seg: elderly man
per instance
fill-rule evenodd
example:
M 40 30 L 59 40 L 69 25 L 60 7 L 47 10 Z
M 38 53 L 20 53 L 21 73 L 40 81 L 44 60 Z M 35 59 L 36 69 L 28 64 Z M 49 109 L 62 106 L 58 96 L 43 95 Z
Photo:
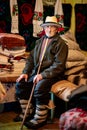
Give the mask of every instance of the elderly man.
M 35 129 L 40 127 L 46 123 L 48 115 L 48 105 L 50 97 L 49 93 L 51 89 L 51 86 L 56 82 L 62 79 L 63 77 L 64 72 L 65 68 L 65 65 L 68 53 L 68 48 L 64 41 L 61 39 L 58 33 L 58 29 L 59 25 L 57 22 L 57 18 L 54 16 L 47 16 L 45 22 L 46 23 L 41 24 L 41 28 L 42 26 L 45 32 L 45 35 L 43 36 L 38 40 L 36 42 L 35 48 L 30 52 L 29 57 L 28 57 L 26 62 L 25 67 L 22 73 L 17 80 L 16 87 L 16 95 L 20 103 L 22 109 L 22 113 L 15 118 L 15 121 L 22 121 L 24 112 L 28 101 L 29 96 L 31 92 L 33 84 L 35 84 L 35 87 L 31 103 L 29 107 L 29 112 L 27 112 L 26 119 L 24 124 L 29 128 L 31 128 Z M 38 71 L 38 67 L 40 67 L 39 72 L 36 71 Z

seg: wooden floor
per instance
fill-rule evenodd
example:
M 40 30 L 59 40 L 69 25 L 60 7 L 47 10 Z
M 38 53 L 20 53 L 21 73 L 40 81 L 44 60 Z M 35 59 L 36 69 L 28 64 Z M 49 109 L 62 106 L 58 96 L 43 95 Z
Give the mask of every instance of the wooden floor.
M 0 113 L 0 123 L 5 123 L 3 124 L 13 122 L 13 119 L 16 117 L 17 113 L 13 112 L 2 112 L 4 113 Z M 49 120 L 46 125 L 38 129 L 39 130 L 59 130 L 58 125 L 58 118 L 54 118 L 53 122 L 52 122 Z

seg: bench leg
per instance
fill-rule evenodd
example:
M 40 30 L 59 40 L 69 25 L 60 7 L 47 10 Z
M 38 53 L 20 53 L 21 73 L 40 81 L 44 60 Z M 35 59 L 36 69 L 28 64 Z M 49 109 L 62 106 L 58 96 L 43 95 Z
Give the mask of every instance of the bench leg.
M 51 91 L 50 93 L 51 95 L 50 106 L 49 104 L 50 108 L 50 117 L 51 121 L 52 121 L 54 117 L 55 111 L 54 99 L 54 95 Z

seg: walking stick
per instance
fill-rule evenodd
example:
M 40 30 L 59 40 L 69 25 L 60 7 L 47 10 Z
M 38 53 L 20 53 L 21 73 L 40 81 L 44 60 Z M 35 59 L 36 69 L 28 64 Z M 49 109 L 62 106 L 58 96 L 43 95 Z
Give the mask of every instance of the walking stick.
M 32 89 L 28 102 L 27 106 L 26 107 L 26 108 L 23 119 L 20 130 L 23 130 L 24 121 L 25 121 L 28 109 L 29 105 L 30 105 L 33 94 L 34 90 L 36 84 L 34 82 Z M 39 74 L 42 62 L 46 49 L 48 41 L 48 38 L 47 38 L 44 49 L 42 55 L 38 69 L 37 74 Z

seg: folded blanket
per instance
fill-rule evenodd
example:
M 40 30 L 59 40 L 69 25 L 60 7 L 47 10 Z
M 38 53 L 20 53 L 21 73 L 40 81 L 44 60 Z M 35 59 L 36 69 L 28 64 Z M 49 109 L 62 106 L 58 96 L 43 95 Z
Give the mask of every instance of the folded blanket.
M 25 44 L 25 40 L 24 37 L 23 37 L 20 35 L 16 34 L 4 33 L 0 33 L 0 44 L 4 50 L 4 48 L 7 48 L 8 50 L 15 47 L 27 46 Z
M 3 82 L 15 82 L 17 78 L 21 73 L 25 65 L 26 56 L 24 55 L 25 56 L 20 56 L 14 57 L 11 59 L 9 59 L 9 57 L 1 55 L 0 56 L 0 81 Z
M 4 51 L 1 45 L 0 47 L 0 54 L 2 54 L 6 56 L 13 55 L 14 57 L 23 55 L 25 53 L 26 49 L 27 48 L 23 46 L 21 47 L 15 47 L 10 49 L 4 48 Z
M 75 83 L 75 84 L 80 86 L 83 85 L 87 85 L 87 65 L 81 65 L 83 66 L 73 67 L 68 70 L 66 70 L 65 75 L 66 79 L 71 82 Z

